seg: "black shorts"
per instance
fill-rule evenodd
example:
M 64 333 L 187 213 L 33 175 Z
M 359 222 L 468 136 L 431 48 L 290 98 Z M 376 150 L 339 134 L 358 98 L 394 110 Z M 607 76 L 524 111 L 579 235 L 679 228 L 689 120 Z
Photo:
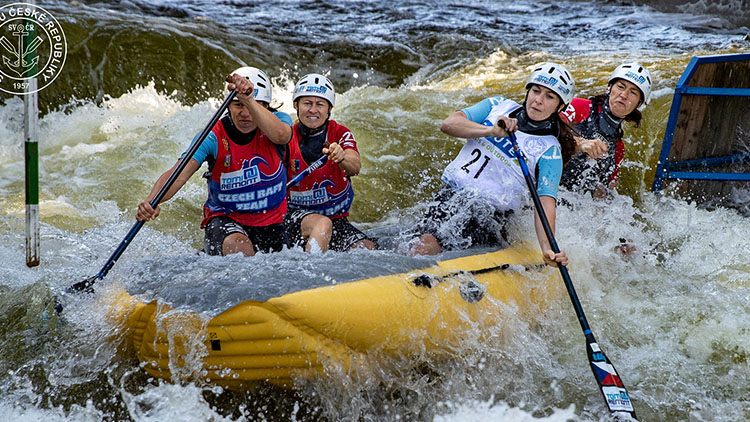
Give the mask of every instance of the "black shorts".
M 498 211 L 493 205 L 478 197 L 462 191 L 458 191 L 449 186 L 445 185 L 436 193 L 425 214 L 413 230 L 408 231 L 414 234 L 429 234 L 434 235 L 442 248 L 448 250 L 463 249 L 473 246 L 497 246 L 504 247 L 508 245 L 507 241 L 506 224 L 513 211 Z
M 212 218 L 205 226 L 204 251 L 210 255 L 223 255 L 223 250 L 222 246 L 225 238 L 231 234 L 236 233 L 240 233 L 248 237 L 252 243 L 256 252 L 280 252 L 287 243 L 287 239 L 283 224 L 279 223 L 260 227 L 243 225 L 226 216 L 219 216 Z
M 349 250 L 355 244 L 366 239 L 371 240 L 361 231 L 355 227 L 349 222 L 347 217 L 332 219 L 332 237 L 328 248 L 335 251 L 342 252 Z M 285 217 L 284 222 L 287 232 L 287 236 L 291 246 L 304 246 L 304 240 L 301 235 L 301 223 L 304 217 L 315 213 L 314 211 L 292 208 L 290 207 Z

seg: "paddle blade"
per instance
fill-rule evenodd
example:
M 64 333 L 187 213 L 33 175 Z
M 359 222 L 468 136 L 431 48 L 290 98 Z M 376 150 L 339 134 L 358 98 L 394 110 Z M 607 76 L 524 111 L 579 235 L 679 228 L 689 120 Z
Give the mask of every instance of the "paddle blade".
M 68 290 L 72 292 L 77 292 L 94 293 L 93 286 L 100 278 L 99 275 L 94 275 L 94 276 L 79 282 L 72 285 Z
M 636 415 L 628 393 L 613 365 L 600 348 L 593 337 L 592 334 L 587 337 L 587 353 L 590 364 L 609 411 L 616 416 L 619 415 L 629 415 L 624 420 L 630 419 L 635 421 Z

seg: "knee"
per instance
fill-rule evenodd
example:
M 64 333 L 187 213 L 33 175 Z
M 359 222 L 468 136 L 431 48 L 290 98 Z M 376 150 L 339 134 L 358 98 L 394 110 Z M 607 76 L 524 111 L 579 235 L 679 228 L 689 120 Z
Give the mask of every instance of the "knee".
M 240 252 L 247 256 L 253 256 L 255 253 L 254 245 L 250 239 L 243 235 L 236 233 L 226 237 L 223 242 L 222 247 L 223 256 Z
M 434 235 L 430 234 L 422 234 L 419 238 L 413 247 L 411 253 L 412 256 L 417 255 L 435 255 L 441 252 L 442 250 L 438 241 Z
M 377 249 L 377 245 L 371 240 L 366 238 L 354 243 L 351 247 L 350 245 L 350 249 L 362 249 L 375 250 Z
M 330 235 L 332 231 L 332 220 L 327 217 L 323 217 L 319 219 L 315 227 L 317 232 L 330 236 Z
M 303 226 L 303 233 L 306 237 L 310 236 L 315 237 L 324 236 L 330 239 L 332 231 L 332 220 L 329 218 L 321 215 L 317 215 L 307 224 L 305 224 L 307 231 Z

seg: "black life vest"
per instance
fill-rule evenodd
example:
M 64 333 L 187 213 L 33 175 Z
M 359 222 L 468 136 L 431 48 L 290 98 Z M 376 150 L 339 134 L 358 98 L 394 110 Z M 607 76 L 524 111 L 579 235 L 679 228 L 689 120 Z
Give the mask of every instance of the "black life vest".
M 616 117 L 609 112 L 608 97 L 601 103 L 591 102 L 589 115 L 586 119 L 575 126 L 581 137 L 587 139 L 599 139 L 607 143 L 607 150 L 602 157 L 595 160 L 589 158 L 583 151 L 575 155 L 564 166 L 561 180 L 561 185 L 572 191 L 579 191 L 592 193 L 600 185 L 607 186 L 616 168 L 615 155 L 617 144 L 621 141 L 623 134 L 621 126 L 623 120 Z

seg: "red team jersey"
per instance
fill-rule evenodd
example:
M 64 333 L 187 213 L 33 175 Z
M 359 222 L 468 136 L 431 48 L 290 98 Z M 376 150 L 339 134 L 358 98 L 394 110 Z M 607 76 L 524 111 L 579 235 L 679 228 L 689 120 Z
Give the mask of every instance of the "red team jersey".
M 296 185 L 289 188 L 288 197 L 289 207 L 310 210 L 333 219 L 348 216 L 354 195 L 350 179 L 337 163 L 328 160 L 324 166 L 314 171 Z M 293 126 L 293 134 L 289 152 L 288 175 L 288 181 L 311 165 L 304 160 L 299 144 L 301 137 L 298 124 Z M 355 138 L 349 129 L 333 120 L 328 120 L 327 139 L 328 144 L 337 143 L 344 149 L 351 149 L 358 152 Z
M 228 135 L 221 120 L 211 130 L 218 140 L 218 152 L 208 183 L 209 198 L 204 205 L 204 218 L 200 227 L 204 227 L 210 219 L 221 215 L 225 215 L 243 225 L 261 227 L 281 223 L 287 210 L 286 191 L 286 171 L 277 145 L 258 129 L 252 141 L 245 145 L 235 144 Z

